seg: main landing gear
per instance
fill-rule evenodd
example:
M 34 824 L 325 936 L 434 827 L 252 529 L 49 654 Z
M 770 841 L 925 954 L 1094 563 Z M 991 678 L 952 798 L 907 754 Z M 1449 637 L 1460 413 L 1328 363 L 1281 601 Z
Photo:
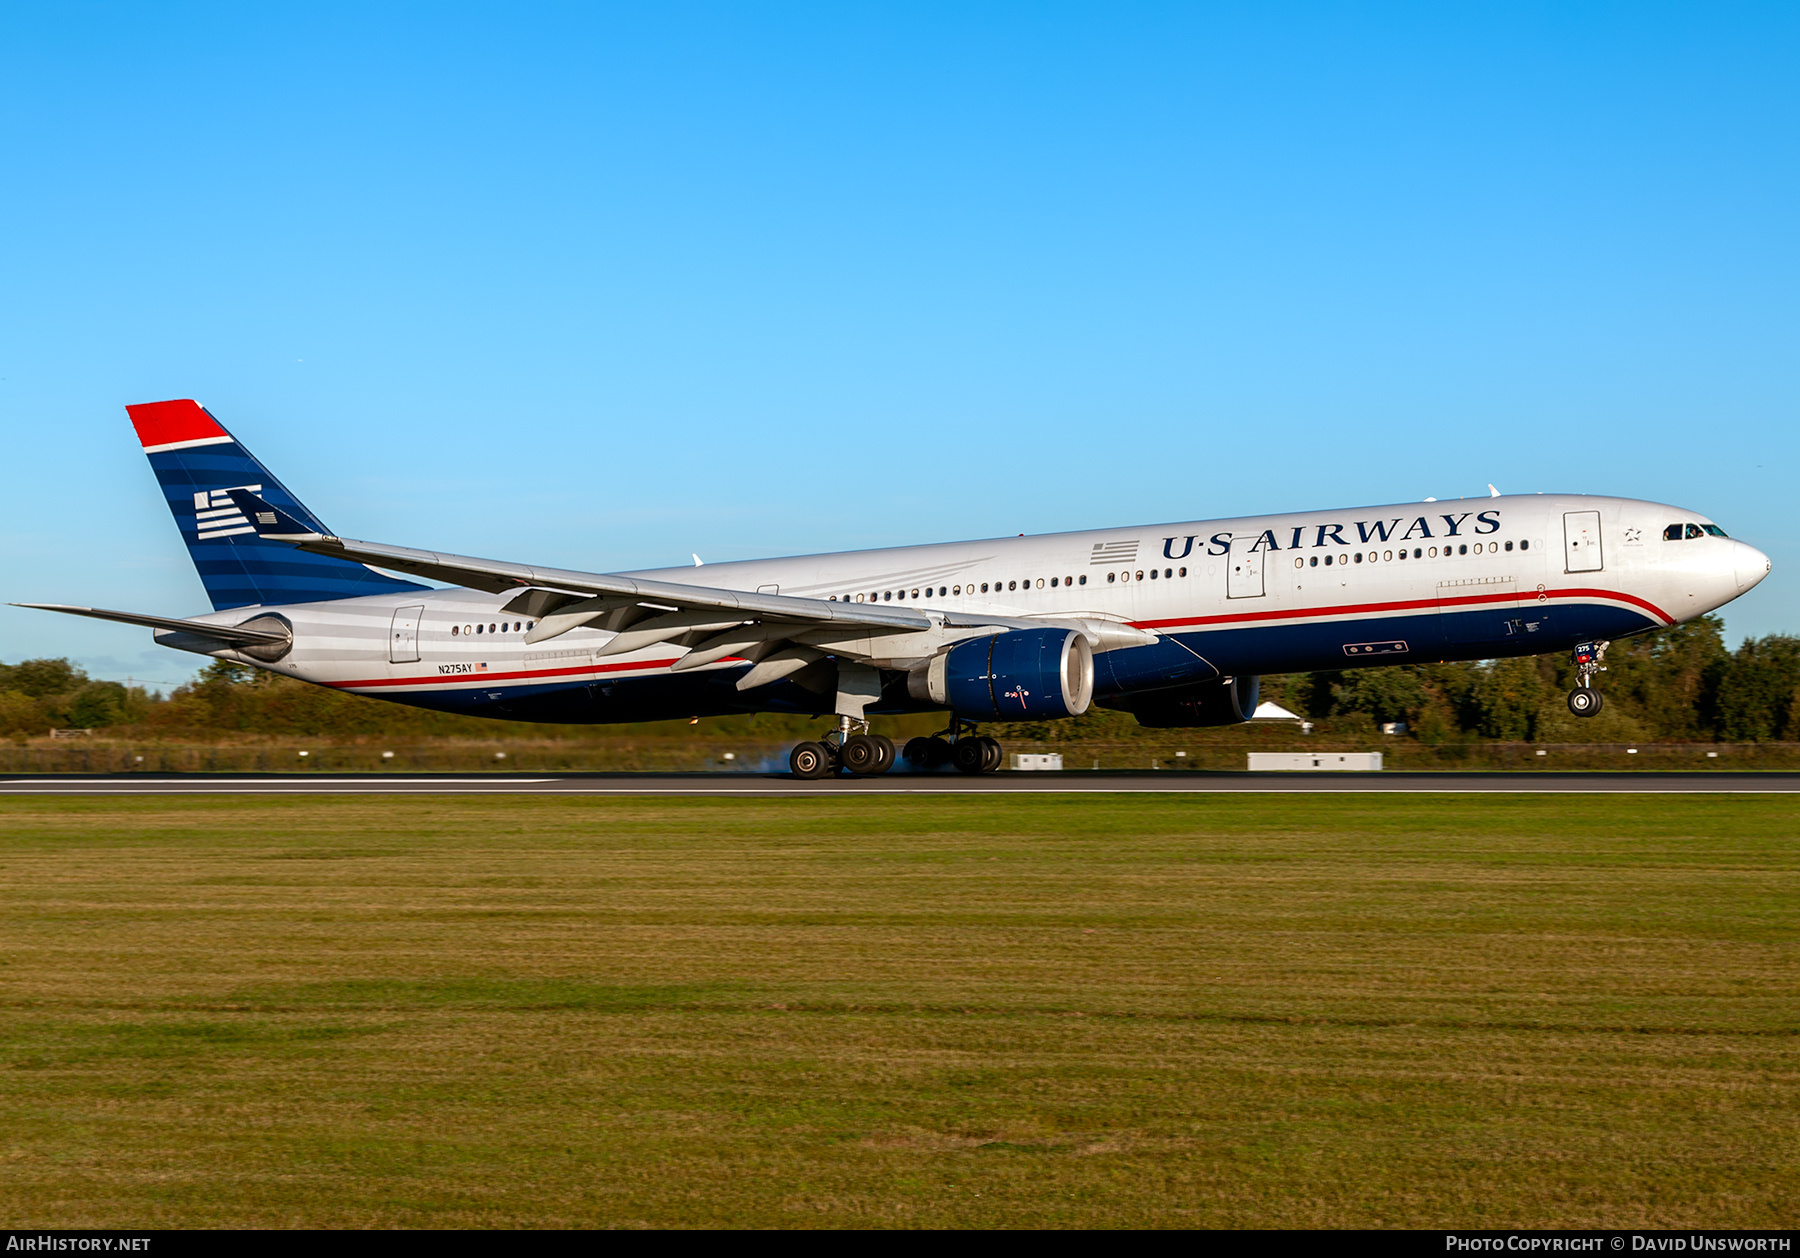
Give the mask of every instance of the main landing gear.
M 1578 644 L 1571 655 L 1576 670 L 1577 687 L 1568 694 L 1567 702 L 1570 712 L 1578 717 L 1591 717 L 1599 713 L 1603 706 L 1603 695 L 1590 685 L 1591 678 L 1599 671 L 1606 671 L 1602 660 L 1610 643 L 1605 641 Z
M 884 736 L 870 733 L 867 721 L 841 715 L 839 729 L 828 733 L 820 740 L 799 743 L 790 753 L 790 769 L 797 778 L 810 779 L 826 777 L 841 769 L 855 776 L 874 776 L 886 772 L 896 762 L 897 754 L 894 742 Z
M 935 736 L 910 739 L 903 750 L 903 758 L 916 767 L 930 772 L 951 763 L 960 771 L 969 774 L 997 772 L 1004 760 L 1004 753 L 1000 743 L 991 737 L 976 736 L 976 723 L 955 718 L 947 729 Z
M 867 722 L 840 716 L 840 728 L 818 740 L 800 743 L 790 752 L 790 769 L 797 778 L 821 779 L 841 771 L 858 778 L 886 773 L 896 762 L 896 748 L 889 738 L 868 732 Z M 1000 768 L 1005 756 L 999 741 L 974 734 L 975 724 L 958 720 L 937 736 L 910 738 L 899 755 L 916 769 L 930 771 L 951 763 L 964 774 L 991 773 Z

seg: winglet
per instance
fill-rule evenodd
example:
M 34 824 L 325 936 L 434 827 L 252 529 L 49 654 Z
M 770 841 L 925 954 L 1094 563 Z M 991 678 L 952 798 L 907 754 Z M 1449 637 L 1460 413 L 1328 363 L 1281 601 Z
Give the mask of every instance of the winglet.
M 246 489 L 229 489 L 227 493 L 233 503 L 255 529 L 259 538 L 289 542 L 311 542 L 327 540 L 327 536 L 304 525 L 283 511 Z

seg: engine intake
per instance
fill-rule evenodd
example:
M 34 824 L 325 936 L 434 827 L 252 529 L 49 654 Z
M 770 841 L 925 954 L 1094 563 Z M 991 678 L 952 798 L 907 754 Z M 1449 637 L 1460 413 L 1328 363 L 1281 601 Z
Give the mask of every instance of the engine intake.
M 908 692 L 913 698 L 951 709 L 959 717 L 976 720 L 1055 719 L 1082 715 L 1091 704 L 1094 688 L 1093 652 L 1082 634 L 1059 627 L 994 634 L 964 641 L 908 673 Z

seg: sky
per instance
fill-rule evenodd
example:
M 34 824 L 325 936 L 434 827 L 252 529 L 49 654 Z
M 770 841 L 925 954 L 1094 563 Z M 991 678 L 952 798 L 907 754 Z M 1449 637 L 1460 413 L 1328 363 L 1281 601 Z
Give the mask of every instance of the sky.
M 336 532 L 370 540 L 597 571 L 1000 535 L 1534 490 L 1617 494 L 1691 506 L 1772 555 L 1773 576 L 1724 612 L 1730 638 L 1800 630 L 1800 537 L 1791 512 L 1800 436 L 1800 7 L 1784 4 L 328 4 L 71 3 L 0 6 L 0 598 L 192 615 L 208 606 L 125 417 L 128 402 L 200 399 Z M 134 629 L 0 606 L 0 660 L 69 655 L 96 676 L 179 683 L 196 663 Z

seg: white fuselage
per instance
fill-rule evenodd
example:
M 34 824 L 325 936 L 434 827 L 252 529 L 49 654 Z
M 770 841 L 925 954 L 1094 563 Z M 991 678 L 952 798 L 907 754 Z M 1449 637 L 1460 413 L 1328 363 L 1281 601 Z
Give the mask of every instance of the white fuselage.
M 1755 547 L 1704 531 L 1713 521 L 1685 509 L 1630 499 L 1560 495 L 1530 495 L 1321 511 L 746 561 L 627 574 L 735 590 L 886 604 L 1010 619 L 1067 618 L 1117 622 L 1162 634 L 1161 646 L 1123 648 L 1102 654 L 1101 694 L 1170 686 L 1211 677 L 1542 653 L 1688 620 L 1723 605 L 1763 578 L 1770 564 Z M 334 688 L 428 706 L 533 719 L 629 720 L 752 707 L 721 682 L 747 666 L 734 658 L 671 674 L 686 648 L 666 642 L 631 653 L 595 656 L 613 634 L 581 627 L 545 643 L 526 644 L 527 617 L 501 611 L 515 595 L 446 589 L 272 607 L 293 625 L 294 647 L 272 670 Z M 877 635 L 861 645 L 884 666 L 906 667 L 922 648 L 895 634 L 890 652 Z M 575 692 L 587 706 L 532 708 L 534 696 Z M 220 624 L 243 624 L 262 610 L 243 608 L 194 618 Z

